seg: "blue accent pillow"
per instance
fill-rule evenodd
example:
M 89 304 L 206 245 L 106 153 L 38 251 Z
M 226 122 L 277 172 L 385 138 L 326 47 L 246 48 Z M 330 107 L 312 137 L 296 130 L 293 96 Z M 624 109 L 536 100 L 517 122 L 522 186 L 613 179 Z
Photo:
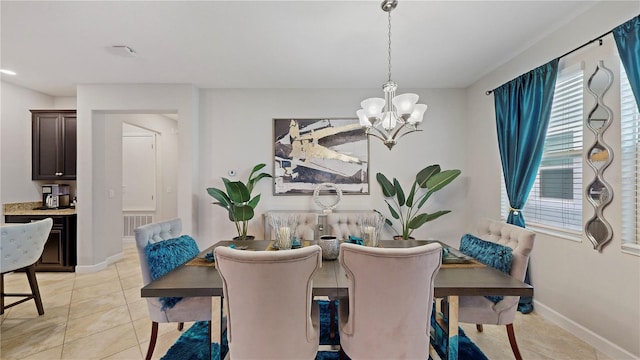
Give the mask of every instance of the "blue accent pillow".
M 470 234 L 466 234 L 461 238 L 460 249 L 461 252 L 472 257 L 486 265 L 499 270 L 507 274 L 510 274 L 513 255 L 513 249 L 507 246 L 492 242 L 483 240 Z M 503 296 L 486 296 L 486 298 L 496 303 L 502 300 Z
M 187 235 L 183 235 L 179 237 L 153 243 L 149 242 L 145 248 L 145 256 L 147 260 L 152 280 L 156 280 L 167 273 L 198 255 L 199 251 L 197 244 L 193 238 Z M 166 310 L 167 308 L 171 308 L 183 298 L 180 297 L 162 297 L 158 299 L 162 304 L 162 311 Z
M 350 243 L 364 246 L 364 242 L 362 238 L 350 235 L 349 234 L 348 241 Z

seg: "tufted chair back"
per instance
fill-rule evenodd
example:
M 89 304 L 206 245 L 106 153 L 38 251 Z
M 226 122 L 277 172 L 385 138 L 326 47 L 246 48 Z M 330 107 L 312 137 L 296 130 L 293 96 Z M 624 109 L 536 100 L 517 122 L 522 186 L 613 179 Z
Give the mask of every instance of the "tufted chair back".
M 375 217 L 376 213 L 372 211 L 364 211 L 362 212 L 357 212 L 331 213 L 327 215 L 327 226 L 328 226 L 330 235 L 335 236 L 340 240 L 348 240 L 349 235 L 361 237 L 360 225 L 358 221 L 360 218 L 369 217 Z
M 216 267 L 223 281 L 224 303 L 228 316 L 228 334 L 230 355 L 231 359 L 314 359 L 318 351 L 319 339 L 318 306 L 312 302 L 313 275 L 322 266 L 321 249 L 317 244 L 298 249 L 283 251 L 244 251 L 222 246 L 215 247 Z
M 152 280 L 150 274 L 149 267 L 144 250 L 146 246 L 149 242 L 153 243 L 178 237 L 181 235 L 182 227 L 181 219 L 177 218 L 150 224 L 139 227 L 134 230 L 135 234 L 136 243 L 138 251 L 144 285 L 148 284 Z
M 534 232 L 521 227 L 489 219 L 481 219 L 478 223 L 476 236 L 484 240 L 501 244 L 510 247 L 514 249 L 513 254 L 512 267 L 510 275 L 518 280 L 523 281 L 525 277 L 529 256 L 532 250 L 535 236 Z
M 41 220 L 29 223 L 19 224 L 3 224 L 1 230 L 0 252 L 1 256 L 0 263 L 0 273 L 5 273 L 26 267 L 35 263 L 41 256 L 54 221 L 50 218 Z
M 300 240 L 314 240 L 315 230 L 318 224 L 318 213 L 300 213 L 296 212 L 288 213 L 282 213 L 278 212 L 277 215 L 279 216 L 298 215 L 298 224 L 294 235 Z M 266 213 L 265 220 L 265 239 L 267 240 L 276 239 L 275 230 L 271 226 L 269 220 L 270 213 Z
M 340 341 L 343 350 L 351 359 L 429 359 L 430 319 L 432 309 L 435 277 L 441 267 L 442 249 L 441 245 L 436 243 L 410 248 L 380 248 L 344 243 L 340 246 L 339 263 L 344 268 L 348 281 L 348 304 L 339 303 Z
M 33 299 L 39 315 L 44 315 L 44 310 L 40 294 L 35 271 L 35 264 L 41 256 L 43 252 L 45 244 L 49 236 L 53 223 L 51 218 L 40 220 L 29 223 L 15 224 L 3 224 L 1 228 L 0 245 L 0 314 L 4 314 L 4 310 L 29 300 Z M 3 274 L 9 272 L 20 269 L 24 269 L 31 289 L 31 293 L 11 293 L 5 292 Z M 5 297 L 16 297 L 20 299 L 9 304 L 5 304 Z

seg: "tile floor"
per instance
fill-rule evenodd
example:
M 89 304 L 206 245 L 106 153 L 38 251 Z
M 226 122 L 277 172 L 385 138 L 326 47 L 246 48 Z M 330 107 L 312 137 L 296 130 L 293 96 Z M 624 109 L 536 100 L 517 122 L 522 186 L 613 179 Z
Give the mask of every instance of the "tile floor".
M 44 316 L 38 316 L 32 300 L 6 310 L 0 318 L 0 359 L 41 359 L 45 360 L 64 359 L 86 360 L 91 359 L 143 359 L 148 345 L 150 330 L 146 301 L 140 297 L 141 277 L 135 243 L 125 242 L 123 259 L 102 271 L 88 274 L 64 273 L 38 273 L 37 276 L 45 310 Z M 515 324 L 516 333 L 522 354 L 525 359 L 560 359 L 603 360 L 607 358 L 585 343 L 534 313 L 527 315 L 518 314 Z M 486 326 L 484 333 L 476 333 L 474 325 L 463 324 L 463 329 L 490 359 L 513 359 L 504 327 Z M 160 359 L 179 335 L 175 324 L 160 324 L 159 336 L 153 359 Z M 29 290 L 25 274 L 5 274 L 5 291 L 16 292 Z M 219 299 L 214 299 L 214 306 L 219 306 Z M 218 328 L 218 324 L 213 324 L 212 329 Z

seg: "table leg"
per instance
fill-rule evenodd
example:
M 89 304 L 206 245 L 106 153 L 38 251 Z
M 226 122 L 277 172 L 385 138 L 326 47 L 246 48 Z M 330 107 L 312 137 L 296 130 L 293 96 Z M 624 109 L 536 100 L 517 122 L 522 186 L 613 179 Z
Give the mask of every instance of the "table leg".
M 447 354 L 447 360 L 458 360 L 458 344 L 459 346 L 458 337 L 458 318 L 459 296 L 448 296 L 448 331 Z

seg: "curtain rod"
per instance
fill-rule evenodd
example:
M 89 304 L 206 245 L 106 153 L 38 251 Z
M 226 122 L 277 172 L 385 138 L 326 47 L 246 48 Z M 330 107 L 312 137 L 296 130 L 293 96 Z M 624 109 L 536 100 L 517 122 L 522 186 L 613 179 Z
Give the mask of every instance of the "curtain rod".
M 602 43 L 602 38 L 612 33 L 614 31 L 612 30 L 609 31 L 571 50 L 560 56 L 556 59 L 560 59 L 569 55 L 593 43 L 598 40 L 601 47 Z M 487 90 L 485 93 L 487 96 L 494 92 L 497 89 L 492 89 L 494 90 Z

